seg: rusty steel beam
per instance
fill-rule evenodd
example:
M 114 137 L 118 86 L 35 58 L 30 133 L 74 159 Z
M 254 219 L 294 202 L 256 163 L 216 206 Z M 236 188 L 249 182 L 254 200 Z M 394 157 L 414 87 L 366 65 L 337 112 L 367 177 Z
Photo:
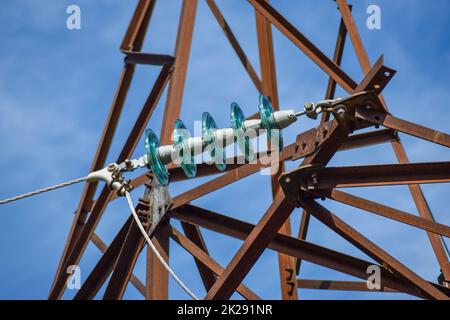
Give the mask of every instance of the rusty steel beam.
M 199 227 L 194 225 L 183 222 L 181 222 L 182 227 L 187 239 L 193 243 L 198 249 L 202 251 L 207 255 L 209 254 L 207 247 L 205 243 Z M 201 262 L 198 258 L 194 257 L 197 268 L 199 270 L 200 276 L 204 285 L 206 292 L 210 289 L 216 280 L 216 277 L 214 271 L 206 265 Z M 172 226 L 172 234 L 175 232 Z
M 98 235 L 94 233 L 91 239 L 91 240 L 96 247 L 104 254 L 108 248 L 108 246 Z
M 108 247 L 104 241 L 96 234 L 94 233 L 91 239 L 91 240 L 95 245 L 103 254 L 107 251 Z M 130 278 L 130 283 L 143 295 L 145 295 L 145 286 L 139 279 L 136 275 L 132 274 Z
M 255 10 L 256 23 L 257 35 L 259 54 L 261 74 L 262 93 L 268 97 L 272 104 L 275 110 L 279 110 L 279 104 L 277 83 L 275 62 L 272 35 L 271 24 L 267 21 L 265 17 L 260 14 L 259 11 Z
M 384 55 L 382 54 L 372 67 L 366 74 L 364 78 L 354 91 L 354 92 L 367 91 L 374 91 L 378 95 L 378 99 L 380 99 L 381 110 L 387 113 L 387 108 L 385 105 L 384 100 L 381 100 L 381 93 L 396 73 L 397 71 L 384 65 Z
M 66 260 L 49 295 L 49 299 L 59 299 L 64 291 L 66 280 L 68 276 L 64 271 L 67 266 L 77 264 L 88 243 L 112 195 L 112 191 L 106 185 L 102 191 L 93 208 L 86 224 L 82 230 L 73 248 L 68 255 Z M 134 125 L 118 158 L 117 163 L 122 162 L 131 156 L 141 136 L 150 117 L 158 102 L 164 88 L 167 83 L 171 73 L 171 66 L 165 65 L 162 69 Z
M 348 30 L 349 36 L 351 40 L 358 59 L 361 66 L 366 73 L 371 67 L 368 56 L 364 48 L 364 46 L 355 23 L 352 16 L 351 11 L 348 4 L 346 0 L 336 0 L 337 4 L 340 11 L 347 30 Z
M 169 85 L 166 103 L 160 136 L 161 144 L 170 144 L 174 123 L 176 119 L 180 116 L 182 101 L 189 58 L 195 19 L 198 0 L 184 0 L 183 3 L 180 17 L 175 50 L 175 57 L 174 72 Z
M 385 129 L 381 130 L 376 130 L 364 133 L 358 134 L 350 135 L 347 140 L 342 143 L 338 150 L 339 151 L 343 151 L 350 150 L 358 148 L 367 147 L 369 146 L 398 140 L 398 136 L 396 131 L 389 129 Z
M 131 42 L 130 42 L 132 46 L 128 49 L 129 51 L 140 52 L 142 49 L 143 45 L 146 35 L 149 24 L 153 13 L 154 7 L 156 3 L 156 0 L 138 0 L 147 2 L 143 8 L 144 13 L 142 17 L 141 17 L 136 25 L 138 29 L 134 33 L 131 38 Z M 131 31 L 136 30 L 134 27 L 131 27 Z M 122 48 L 119 49 L 123 52 Z
M 284 253 L 303 260 L 316 264 L 366 280 L 368 275 L 367 268 L 375 263 L 350 256 L 318 245 L 281 234 L 277 234 L 268 245 L 267 248 Z M 243 240 L 247 238 L 250 233 L 255 227 L 255 225 L 248 223 L 195 206 L 191 205 L 185 205 L 170 212 L 170 216 L 175 219 L 183 221 L 232 237 Z M 416 288 L 416 287 L 395 276 L 385 268 L 380 266 L 381 276 L 385 285 L 400 291 L 417 296 L 424 297 Z M 430 283 L 440 290 L 450 295 L 450 290 L 436 284 Z
M 424 296 L 430 299 L 441 299 L 446 300 L 450 299 L 449 295 L 445 294 L 419 276 L 411 270 L 361 234 L 335 215 L 315 201 L 300 194 L 299 197 L 299 203 L 301 206 L 329 228 L 334 231 L 373 259 L 379 263 L 384 265 L 398 277 L 402 277 L 420 290 Z
M 183 236 L 176 228 L 172 227 L 171 226 L 170 237 L 188 252 L 198 261 L 211 272 L 219 277 L 221 275 L 224 269 L 213 259 L 209 255 L 209 254 L 187 237 Z M 243 297 L 248 300 L 258 300 L 262 299 L 244 285 L 240 284 L 237 288 L 236 291 Z M 184 222 L 182 223 L 186 226 L 190 226 L 190 228 L 194 228 L 197 226 Z
M 124 224 L 102 256 L 83 284 L 82 286 L 73 299 L 78 300 L 94 299 L 100 289 L 109 276 L 113 269 L 118 257 L 124 241 L 133 220 L 131 215 Z
M 280 109 L 279 104 L 276 70 L 273 43 L 272 27 L 269 21 L 256 10 L 255 11 L 256 25 L 260 64 L 262 88 L 262 93 L 268 97 L 276 111 Z M 279 253 L 278 256 L 281 291 L 283 300 L 298 300 L 297 293 L 296 283 L 294 275 L 295 261 L 289 256 Z M 279 174 L 284 171 L 284 162 L 280 160 L 278 170 L 271 175 L 272 196 L 274 199 L 280 188 L 278 181 Z M 278 232 L 291 236 L 291 228 L 290 217 L 283 224 Z M 270 141 L 268 140 L 269 149 L 270 147 Z
M 450 135 L 439 131 L 435 130 L 401 119 L 395 117 L 391 115 L 376 111 L 377 110 L 367 110 L 360 108 L 362 109 L 357 109 L 356 116 L 366 121 L 379 125 L 422 139 L 438 144 L 443 146 L 450 147 Z
M 302 161 L 301 166 L 306 166 L 316 164 L 320 166 L 325 166 L 339 149 L 343 142 L 345 142 L 352 129 L 347 123 L 343 123 L 335 126 L 331 126 L 330 130 L 327 134 L 327 137 L 312 154 L 310 154 Z M 332 123 L 336 123 L 336 120 L 333 120 Z M 296 142 L 299 142 L 298 138 Z M 281 175 L 280 178 L 285 175 Z
M 223 16 L 217 5 L 214 0 L 205 0 L 224 33 L 229 41 L 234 50 L 245 69 L 256 88 L 258 92 L 262 92 L 261 80 L 260 79 L 252 65 L 236 38 L 227 22 Z
M 136 52 L 124 52 L 126 55 L 124 59 L 125 64 L 130 65 L 142 64 L 145 65 L 151 65 L 162 66 L 166 64 L 173 65 L 175 60 L 173 56 L 161 54 L 156 54 Z
M 139 0 L 139 1 L 129 25 L 122 42 L 120 48 L 121 51 L 139 51 L 141 50 L 146 31 L 155 5 L 157 0 Z
M 400 291 L 381 285 L 380 289 L 369 289 L 367 283 L 368 282 L 352 281 L 323 280 L 303 279 L 297 279 L 297 285 L 299 289 L 313 289 L 326 290 L 349 291 L 374 292 L 394 292 L 398 293 Z
M 255 8 L 256 10 L 276 27 L 294 44 L 302 51 L 331 77 L 344 89 L 348 92 L 353 92 L 357 85 L 337 64 L 330 59 L 308 39 L 268 3 L 264 0 L 248 0 Z
M 439 183 L 450 182 L 450 162 L 431 162 L 427 163 L 417 163 L 361 166 L 335 167 L 306 167 L 294 170 L 281 176 L 281 183 L 283 188 L 293 194 L 292 189 L 304 188 L 306 190 L 313 190 L 335 188 L 362 187 L 373 186 L 381 186 L 405 184 L 432 183 Z
M 229 299 L 233 293 L 245 277 L 253 265 L 285 221 L 289 216 L 294 208 L 285 198 L 281 189 L 274 200 L 272 204 L 252 231 L 245 240 L 243 244 L 223 272 L 217 279 L 213 286 L 208 292 L 205 298 L 207 300 L 220 300 Z
M 146 282 L 146 294 L 145 296 L 146 300 L 168 300 L 168 276 L 166 271 L 161 263 L 151 249 L 147 248 L 147 259 Z M 169 238 L 170 226 L 168 218 L 159 222 L 158 227 L 155 231 L 152 240 L 157 250 L 161 255 L 168 265 L 169 263 Z
M 131 224 L 125 239 L 112 274 L 111 276 L 103 297 L 104 300 L 118 300 L 122 299 L 128 284 L 140 252 L 145 242 L 145 240 L 135 220 L 133 220 Z M 148 204 L 144 205 L 139 203 L 140 208 L 137 208 L 137 212 L 140 216 L 142 224 L 147 232 L 150 226 L 147 214 L 143 214 L 144 211 L 149 209 Z
M 310 213 L 305 210 L 303 210 L 301 219 L 299 227 L 299 230 L 297 238 L 300 240 L 306 240 L 307 235 L 310 221 Z M 297 276 L 300 272 L 301 264 L 301 259 L 297 259 L 296 262 L 296 272 Z
M 342 59 L 344 51 L 347 34 L 347 31 L 344 23 L 342 19 L 341 19 L 338 31 L 333 58 L 333 62 L 340 66 Z M 331 77 L 329 77 L 326 90 L 325 99 L 334 99 L 335 95 L 336 88 L 337 82 Z M 329 120 L 330 116 L 330 112 L 323 112 L 321 118 L 321 122 L 325 122 Z M 351 10 L 351 5 L 350 8 Z
M 227 164 L 224 171 L 218 171 L 214 164 L 207 164 L 205 163 L 197 164 L 197 169 L 195 178 L 199 178 L 214 175 L 216 175 L 234 170 L 248 163 L 248 161 L 242 161 L 245 160 L 241 157 L 235 157 L 234 160 L 230 159 L 225 160 Z M 169 172 L 170 182 L 184 181 L 191 178 L 186 177 L 181 167 L 172 167 L 174 168 L 169 168 Z M 229 164 L 228 161 L 233 161 Z
M 432 232 L 439 235 L 450 237 L 450 227 L 436 222 L 432 220 L 422 218 L 412 214 L 372 201 L 334 189 L 329 190 L 313 191 L 312 193 L 321 197 L 325 197 L 372 213 L 410 225 L 422 229 Z
M 369 72 L 370 66 L 370 62 L 359 33 L 354 22 L 351 14 L 347 9 L 347 3 L 343 0 L 338 0 L 337 3 L 347 28 L 351 35 L 352 42 L 361 67 L 364 73 Z M 429 239 L 447 283 L 450 283 L 450 264 L 443 245 L 442 239 L 438 236 L 429 232 L 427 232 Z M 418 185 L 409 185 L 410 192 L 420 215 L 424 218 L 433 219 L 433 216 L 420 186 Z M 400 141 L 393 141 L 391 144 L 399 163 L 408 163 L 409 161 L 403 146 Z M 384 102 L 382 95 L 380 100 Z
M 282 253 L 278 253 L 279 267 L 279 272 L 281 288 L 282 298 L 284 300 L 298 300 L 297 284 L 295 280 L 296 270 L 296 260 L 292 257 L 288 255 Z M 291 235 L 291 225 L 289 217 L 288 217 L 279 230 L 282 234 Z

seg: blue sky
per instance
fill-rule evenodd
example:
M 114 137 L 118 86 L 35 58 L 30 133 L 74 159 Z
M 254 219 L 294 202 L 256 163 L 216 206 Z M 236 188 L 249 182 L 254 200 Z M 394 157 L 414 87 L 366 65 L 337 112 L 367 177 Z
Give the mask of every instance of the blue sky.
M 0 199 L 48 185 L 86 175 L 96 148 L 122 67 L 123 56 L 118 49 L 137 1 L 5 0 L 0 15 L 2 42 L 0 49 L 0 165 L 3 169 Z M 384 92 L 393 115 L 449 132 L 450 102 L 450 45 L 447 40 L 450 24 L 445 13 L 450 10 L 450 3 L 444 0 L 430 1 L 355 1 L 353 12 L 372 63 L 384 52 L 385 64 L 399 71 Z M 82 184 L 0 207 L 0 299 L 45 299 L 47 295 L 82 189 Z M 248 116 L 256 111 L 258 94 L 204 1 L 199 2 L 181 117 L 189 129 L 193 127 L 193 121 L 200 120 L 202 111 L 209 111 L 221 127 L 229 126 L 229 104 L 236 100 Z M 329 201 L 324 204 L 336 214 L 427 280 L 435 281 L 440 270 L 424 231 Z M 274 28 L 275 55 L 281 106 L 301 108 L 304 102 L 323 99 L 328 77 Z M 195 201 L 199 205 L 255 224 L 270 205 L 271 192 L 268 176 L 255 175 Z M 272 0 L 274 7 L 328 55 L 332 55 L 340 17 L 334 1 Z M 181 0 L 157 2 L 143 50 L 147 52 L 173 54 Z M 135 74 L 108 160 L 114 161 L 159 71 L 158 67 L 140 66 Z M 243 0 L 217 0 L 219 6 L 259 74 L 258 54 L 253 8 Z M 279 299 L 280 295 L 276 253 L 266 250 L 244 281 L 261 297 Z M 357 188 L 349 192 L 416 214 L 416 210 L 406 186 L 378 188 Z M 388 146 L 375 146 L 366 149 L 338 153 L 331 165 L 394 163 L 396 158 Z M 205 293 L 192 258 L 175 244 L 171 242 L 171 266 L 199 297 Z M 449 149 L 401 135 L 411 162 L 450 160 Z M 367 259 L 365 255 L 312 218 L 308 240 L 321 245 Z M 111 204 L 100 222 L 97 232 L 108 244 L 129 214 L 124 199 Z M 225 267 L 242 242 L 204 230 L 204 235 L 212 256 Z M 406 299 L 411 297 L 401 294 L 361 293 L 301 290 L 298 295 L 304 299 Z M 446 211 L 446 197 L 450 190 L 449 185 L 427 185 L 422 186 L 437 221 L 449 225 L 450 217 Z M 304 262 L 300 276 L 311 279 L 353 279 L 348 276 Z M 369 30 L 365 27 L 366 9 L 369 4 L 379 4 L 382 15 L 382 30 Z M 358 82 L 363 78 L 352 48 L 348 45 L 344 53 L 343 68 Z M 82 30 L 66 29 L 66 7 L 74 3 L 81 7 Z M 84 278 L 100 257 L 100 253 L 91 243 L 80 264 Z M 297 133 L 316 125 L 312 120 L 302 119 L 284 133 L 286 142 L 293 142 Z M 159 132 L 165 100 L 163 96 L 148 126 Z M 207 180 L 199 179 L 172 185 L 170 189 L 173 196 Z M 170 280 L 170 297 L 175 299 L 188 297 Z M 292 230 L 296 235 L 301 211 L 296 209 L 292 216 Z M 141 257 L 134 272 L 145 280 L 145 266 Z M 141 299 L 140 295 L 130 284 L 124 298 Z M 135 200 L 143 193 L 141 188 L 134 191 Z M 142 140 L 135 156 L 143 152 Z M 64 297 L 69 299 L 75 292 L 67 291 Z M 299 163 L 290 163 L 287 168 L 293 168 Z M 337 96 L 346 96 L 341 89 Z

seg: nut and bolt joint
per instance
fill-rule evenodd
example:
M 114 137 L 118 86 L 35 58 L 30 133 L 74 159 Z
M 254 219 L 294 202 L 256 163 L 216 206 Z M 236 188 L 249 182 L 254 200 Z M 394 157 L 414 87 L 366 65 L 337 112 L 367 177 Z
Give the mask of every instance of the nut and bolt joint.
M 334 112 L 340 119 L 344 118 L 347 110 L 347 108 L 346 106 L 341 104 L 341 105 L 336 106 L 333 111 L 334 111 Z
M 108 165 L 107 169 L 109 172 L 113 172 L 117 169 L 117 165 L 115 164 L 112 164 Z

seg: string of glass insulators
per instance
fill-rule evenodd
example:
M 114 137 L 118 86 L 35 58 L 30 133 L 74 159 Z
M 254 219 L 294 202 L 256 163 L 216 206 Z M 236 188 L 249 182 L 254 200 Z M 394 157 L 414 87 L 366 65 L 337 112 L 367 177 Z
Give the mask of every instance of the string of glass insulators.
M 160 145 L 159 139 L 151 129 L 146 129 L 145 136 L 146 163 L 160 184 L 164 186 L 168 184 L 169 178 L 168 164 L 174 161 L 174 155 L 184 173 L 187 177 L 192 178 L 196 176 L 196 165 L 194 157 L 206 151 L 208 152 L 217 169 L 223 172 L 226 168 L 226 162 L 225 147 L 235 142 L 247 161 L 253 161 L 254 153 L 251 139 L 260 133 L 261 128 L 266 130 L 269 140 L 279 142 L 277 148 L 282 148 L 282 141 L 281 130 L 294 123 L 299 115 L 308 114 L 307 110 L 300 112 L 289 110 L 274 111 L 270 100 L 264 95 L 259 96 L 259 109 L 260 119 L 246 119 L 243 112 L 237 103 L 232 103 L 230 116 L 231 128 L 218 129 L 216 123 L 208 112 L 204 112 L 202 116 L 202 137 L 192 137 L 181 120 L 177 119 L 174 124 L 173 145 Z

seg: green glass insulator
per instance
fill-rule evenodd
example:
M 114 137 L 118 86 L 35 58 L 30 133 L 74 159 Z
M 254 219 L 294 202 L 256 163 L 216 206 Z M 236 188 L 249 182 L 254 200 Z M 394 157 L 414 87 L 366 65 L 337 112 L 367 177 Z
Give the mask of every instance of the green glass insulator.
M 278 141 L 278 148 L 281 149 L 283 144 L 282 138 L 281 131 L 278 127 L 273 117 L 274 110 L 269 99 L 265 96 L 261 94 L 259 98 L 259 108 L 262 127 L 267 130 L 267 134 L 269 139 L 273 143 Z
M 245 134 L 246 130 L 244 126 L 245 117 L 243 112 L 237 103 L 233 102 L 231 105 L 231 111 L 230 115 L 232 128 L 234 129 L 235 136 L 237 140 L 239 148 L 247 161 L 252 161 L 254 157 L 254 152 L 250 137 Z
M 183 171 L 187 177 L 192 178 L 196 176 L 196 165 L 191 150 L 189 146 L 188 140 L 191 136 L 189 132 L 186 128 L 183 122 L 179 119 L 177 119 L 174 124 L 173 140 L 174 146 L 180 161 L 180 165 Z
M 165 164 L 163 164 L 159 156 L 158 149 L 160 145 L 159 139 L 151 129 L 146 129 L 145 134 L 145 148 L 149 164 L 151 171 L 158 181 L 160 185 L 165 186 L 168 184 L 169 179 L 169 175 L 167 167 Z
M 208 112 L 204 112 L 202 116 L 202 134 L 203 140 L 207 144 L 207 148 L 212 159 L 215 163 L 216 167 L 221 171 L 226 170 L 226 158 L 225 149 L 222 147 L 224 143 L 219 143 L 216 139 L 215 132 L 217 129 L 216 123 L 212 117 Z

